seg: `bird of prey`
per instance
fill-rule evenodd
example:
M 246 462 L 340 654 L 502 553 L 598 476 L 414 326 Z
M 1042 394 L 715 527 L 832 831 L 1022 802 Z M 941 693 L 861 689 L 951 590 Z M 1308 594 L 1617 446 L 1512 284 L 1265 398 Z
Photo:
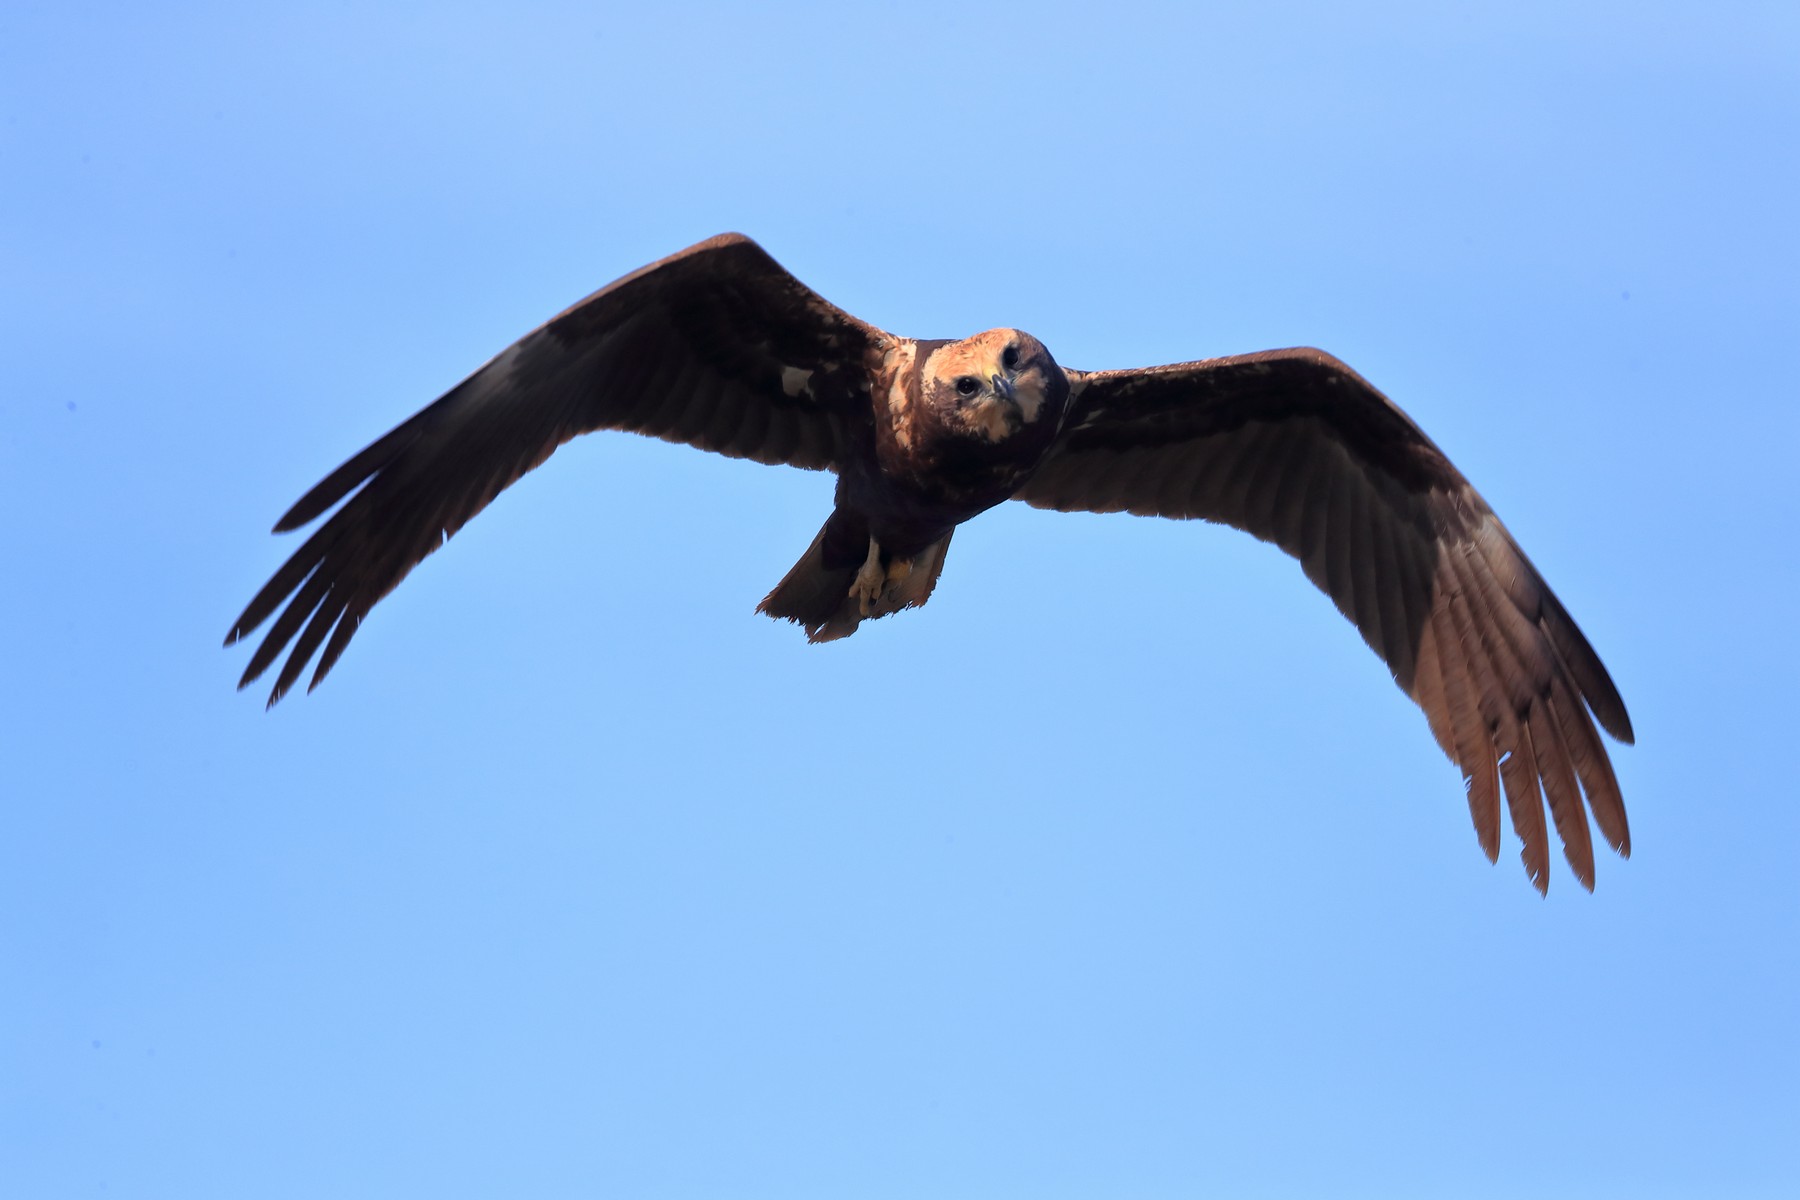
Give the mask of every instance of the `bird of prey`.
M 758 607 L 826 642 L 931 596 L 957 525 L 1008 499 L 1062 511 L 1116 512 L 1221 522 L 1281 546 L 1332 599 L 1422 709 L 1440 747 L 1460 767 L 1477 837 L 1490 862 L 1497 858 L 1503 794 L 1531 882 L 1546 891 L 1549 862 L 1545 801 L 1575 876 L 1591 891 L 1595 864 L 1585 803 L 1606 842 L 1628 856 L 1629 832 L 1619 787 L 1596 724 L 1625 744 L 1634 737 L 1622 698 L 1588 641 L 1480 495 L 1408 416 L 1348 366 L 1315 348 L 1277 350 L 1139 369 L 1088 372 L 1062 367 L 1034 336 L 1002 327 L 961 340 L 906 339 L 860 321 L 810 290 L 749 239 L 727 233 L 628 274 L 525 335 L 435 402 L 354 456 L 305 494 L 274 526 L 284 533 L 331 513 L 251 601 L 226 636 L 229 646 L 274 617 L 238 686 L 257 680 L 292 643 L 268 699 L 273 706 L 319 653 L 309 688 L 326 677 L 375 603 L 508 486 L 577 434 L 626 430 L 740 458 L 836 472 L 835 506 L 809 547 Z

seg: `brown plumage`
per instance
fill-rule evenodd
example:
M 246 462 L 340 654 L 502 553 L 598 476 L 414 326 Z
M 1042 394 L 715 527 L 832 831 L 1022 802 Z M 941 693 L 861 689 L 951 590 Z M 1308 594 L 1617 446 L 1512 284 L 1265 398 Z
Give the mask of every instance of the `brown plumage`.
M 275 704 L 319 654 L 309 687 L 324 679 L 375 602 L 501 491 L 576 434 L 624 429 L 729 455 L 838 473 L 834 509 L 806 552 L 758 608 L 802 624 L 813 641 L 848 636 L 861 622 L 927 601 L 957 524 L 1010 497 L 1059 511 L 1116 511 L 1227 523 L 1286 549 L 1354 624 L 1425 714 L 1438 743 L 1462 771 L 1478 839 L 1491 861 L 1497 856 L 1503 795 L 1533 884 L 1547 888 L 1549 856 L 1545 800 L 1575 876 L 1591 890 L 1595 865 L 1583 797 L 1609 846 L 1630 853 L 1625 810 L 1599 728 L 1629 744 L 1632 727 L 1616 688 L 1580 631 L 1482 498 L 1406 415 L 1347 366 L 1317 349 L 1282 350 L 1153 368 L 1088 373 L 1060 368 L 1036 338 L 1004 328 L 952 343 L 899 338 L 857 320 L 806 288 L 747 238 L 723 234 L 622 278 L 528 334 L 450 392 L 338 468 L 280 518 L 276 531 L 297 529 L 337 507 L 248 605 L 225 640 L 231 645 L 274 616 L 239 685 L 256 680 L 292 644 L 268 700 Z

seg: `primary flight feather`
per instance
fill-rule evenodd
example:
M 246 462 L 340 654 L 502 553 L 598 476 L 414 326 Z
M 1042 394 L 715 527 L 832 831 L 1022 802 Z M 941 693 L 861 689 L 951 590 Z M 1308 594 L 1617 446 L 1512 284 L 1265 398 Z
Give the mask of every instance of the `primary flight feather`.
M 994 329 L 957 342 L 903 339 L 857 320 L 807 288 L 746 237 L 727 234 L 705 241 L 622 278 L 527 334 L 437 401 L 350 459 L 301 498 L 274 527 L 284 533 L 329 515 L 251 601 L 226 637 L 228 646 L 274 618 L 239 682 L 248 686 L 288 651 L 268 700 L 278 702 L 317 654 L 309 689 L 325 678 L 374 604 L 499 493 L 572 437 L 600 429 L 628 430 L 760 462 L 836 471 L 835 506 L 811 545 L 758 609 L 800 623 L 814 642 L 849 636 L 866 620 L 927 602 L 958 524 L 1009 498 L 1060 511 L 1119 512 L 1223 522 L 1281 546 L 1336 603 L 1422 709 L 1440 746 L 1461 769 L 1478 838 L 1490 861 L 1497 857 L 1503 796 L 1531 881 L 1545 891 L 1550 863 L 1545 800 L 1573 872 L 1591 890 L 1595 866 L 1587 812 L 1614 851 L 1629 855 L 1629 831 L 1617 781 L 1597 727 L 1629 744 L 1632 726 L 1614 684 L 1579 629 L 1479 494 L 1405 414 L 1342 362 L 1316 349 L 1290 349 L 1126 371 L 1084 372 L 1060 367 L 1038 340 L 1015 329 Z

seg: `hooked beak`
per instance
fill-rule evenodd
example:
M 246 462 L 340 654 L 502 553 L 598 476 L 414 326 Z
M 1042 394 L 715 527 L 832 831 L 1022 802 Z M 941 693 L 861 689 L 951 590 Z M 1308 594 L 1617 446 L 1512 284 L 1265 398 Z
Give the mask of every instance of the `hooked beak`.
M 1010 402 L 1016 402 L 1015 393 L 1013 382 L 1001 373 L 994 373 L 989 380 L 995 394 Z

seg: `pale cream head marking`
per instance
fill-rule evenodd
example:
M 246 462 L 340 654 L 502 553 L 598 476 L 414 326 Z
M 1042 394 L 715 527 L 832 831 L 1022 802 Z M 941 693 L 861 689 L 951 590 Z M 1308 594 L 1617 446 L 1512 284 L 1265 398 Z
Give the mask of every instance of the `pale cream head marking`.
M 923 372 L 926 392 L 966 427 L 995 443 L 1005 438 L 1022 426 L 1036 422 L 1042 413 L 1047 396 L 1045 372 L 1048 356 L 1036 339 L 1012 329 L 993 329 L 935 349 L 925 362 Z
M 913 417 L 907 383 L 917 352 L 917 344 L 909 341 L 898 346 L 889 356 L 891 371 L 888 389 L 888 406 L 895 438 L 902 449 L 910 449 L 913 443 Z

